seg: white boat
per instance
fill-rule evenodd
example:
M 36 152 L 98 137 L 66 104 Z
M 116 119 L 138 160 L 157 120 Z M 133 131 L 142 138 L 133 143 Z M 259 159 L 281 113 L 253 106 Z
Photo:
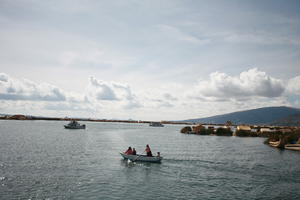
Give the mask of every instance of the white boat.
M 149 162 L 159 163 L 164 158 L 160 156 L 152 156 L 152 157 L 144 155 L 138 155 L 140 154 L 134 155 L 128 155 L 124 153 L 120 153 L 123 158 L 126 159 L 133 161 Z
M 286 144 L 285 147 L 285 149 L 292 150 L 296 150 L 300 151 L 300 144 Z
M 85 129 L 86 128 L 85 124 L 82 125 L 77 122 L 77 121 L 74 120 L 72 121 L 68 124 L 63 126 L 67 129 Z
M 152 122 L 148 125 L 150 126 L 157 127 L 164 127 L 164 125 L 162 123 L 158 122 Z

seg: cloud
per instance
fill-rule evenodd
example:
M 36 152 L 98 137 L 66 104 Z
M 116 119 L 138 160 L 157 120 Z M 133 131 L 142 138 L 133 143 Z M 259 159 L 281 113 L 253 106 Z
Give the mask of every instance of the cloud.
M 36 101 L 66 101 L 66 97 L 65 92 L 55 86 L 51 85 L 47 83 L 43 83 L 39 84 L 26 79 L 17 79 L 9 77 L 7 74 L 1 73 L 0 76 L 0 99 L 7 100 L 13 100 Z
M 287 88 L 287 92 L 291 94 L 300 94 L 300 76 L 296 76 L 298 77 L 291 78 L 288 82 Z
M 19 79 L 13 78 L 4 73 L 0 73 L 0 100 L 5 101 L 9 101 L 17 103 L 21 101 L 26 102 L 33 102 L 39 106 L 38 110 L 43 109 L 51 111 L 57 110 L 58 111 L 84 111 L 88 112 L 92 111 L 103 110 L 104 108 L 108 110 L 113 108 L 115 109 L 119 109 L 119 111 L 139 108 L 143 106 L 140 101 L 132 91 L 129 85 L 115 82 L 106 82 L 90 76 L 88 84 L 84 92 L 81 94 L 70 91 L 66 92 L 57 87 L 47 83 L 38 83 L 25 79 Z M 14 104 L 10 103 L 11 107 Z
M 107 83 L 106 83 L 102 81 L 98 81 L 98 80 L 92 77 L 90 77 L 89 82 L 88 89 L 87 87 L 88 94 L 88 98 L 93 98 L 97 100 L 118 100 L 118 98 L 117 98 L 113 87 Z
M 170 94 L 169 93 L 165 93 L 163 96 L 166 100 L 175 101 L 179 100 L 178 99 Z
M 133 108 L 137 108 L 143 106 L 139 102 L 136 96 L 132 93 L 131 89 L 128 85 L 120 83 L 114 82 L 107 82 L 100 80 L 95 79 L 97 78 L 91 77 L 89 79 L 89 83 L 86 89 L 85 99 L 86 99 L 91 102 L 99 102 L 104 103 L 113 102 L 115 106 L 118 104 L 124 106 L 122 107 L 128 109 Z
M 7 82 L 8 80 L 8 75 L 3 73 L 0 73 L 0 85 L 2 81 L 3 82 Z
M 256 68 L 254 68 L 247 71 L 241 72 L 239 76 L 231 76 L 224 73 L 217 72 L 211 73 L 208 80 L 204 80 L 200 81 L 193 92 L 193 96 L 200 98 L 209 98 L 210 100 L 225 99 L 223 98 L 234 99 L 242 99 L 252 97 L 265 97 L 269 98 L 281 96 L 285 90 L 284 84 L 282 80 L 274 78 L 268 75 L 264 72 L 260 71 Z
M 266 106 L 277 106 L 281 105 L 294 106 L 300 105 L 298 101 L 292 100 L 289 97 L 299 93 L 299 84 L 300 76 L 290 79 L 287 84 L 282 80 L 270 76 L 264 72 L 255 68 L 242 72 L 236 76 L 229 75 L 225 73 L 217 72 L 211 73 L 208 79 L 199 81 L 195 87 L 191 89 L 184 87 L 165 85 L 153 88 L 149 87 L 143 90 L 133 91 L 128 84 L 110 81 L 106 81 L 90 77 L 86 88 L 81 94 L 70 91 L 65 91 L 55 86 L 45 83 L 38 83 L 25 79 L 15 79 L 4 73 L 0 73 L 0 99 L 2 112 L 7 113 L 13 112 L 28 113 L 38 115 L 59 116 L 73 116 L 111 118 L 127 118 L 132 115 L 133 119 L 134 118 L 150 119 L 156 115 L 155 111 L 160 110 L 159 118 L 172 119 L 176 116 L 181 116 L 178 118 L 185 118 L 188 116 L 198 116 L 201 109 L 202 116 L 206 116 L 228 112 Z M 185 95 L 184 90 L 189 90 L 189 96 Z M 148 117 L 144 117 L 146 112 Z

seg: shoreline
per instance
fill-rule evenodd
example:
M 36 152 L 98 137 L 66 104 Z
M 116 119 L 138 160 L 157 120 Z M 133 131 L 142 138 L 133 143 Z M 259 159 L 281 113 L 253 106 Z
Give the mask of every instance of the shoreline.
M 155 121 L 134 120 L 122 120 L 104 119 L 100 119 L 82 118 L 68 118 L 50 117 L 37 117 L 33 116 L 17 115 L 12 115 L 10 116 L 6 116 L 0 117 L 0 120 L 20 120 L 24 121 L 31 120 L 37 120 L 56 121 L 69 121 L 73 120 L 78 121 L 99 122 L 103 122 L 122 123 L 140 123 L 149 124 L 155 122 Z M 185 125 L 193 125 L 193 123 L 184 122 L 168 121 L 159 121 L 163 124 Z

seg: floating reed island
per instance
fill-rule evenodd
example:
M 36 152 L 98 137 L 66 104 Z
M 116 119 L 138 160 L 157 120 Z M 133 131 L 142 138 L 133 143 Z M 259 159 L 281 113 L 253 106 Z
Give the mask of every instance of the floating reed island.
M 186 134 L 206 135 L 210 135 L 227 136 L 232 136 L 233 132 L 229 126 L 224 126 L 216 128 L 213 126 L 207 126 L 199 124 L 200 125 L 192 126 L 187 126 L 182 128 L 180 132 Z
M 300 150 L 300 127 L 284 127 L 262 126 L 255 126 L 243 125 L 233 126 L 229 124 L 215 126 L 199 124 L 194 126 L 185 126 L 179 131 L 184 134 L 206 135 L 223 136 L 227 136 L 250 137 L 265 137 L 267 138 L 264 143 L 269 145 L 273 147 L 282 148 L 292 150 Z

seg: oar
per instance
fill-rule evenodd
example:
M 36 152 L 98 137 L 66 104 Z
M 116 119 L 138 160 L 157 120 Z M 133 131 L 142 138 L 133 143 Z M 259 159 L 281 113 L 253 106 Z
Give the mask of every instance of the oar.
M 141 154 L 137 157 L 135 157 L 137 158 L 131 161 L 134 162 L 141 156 L 142 156 L 142 155 L 145 151 L 144 149 L 143 153 Z

